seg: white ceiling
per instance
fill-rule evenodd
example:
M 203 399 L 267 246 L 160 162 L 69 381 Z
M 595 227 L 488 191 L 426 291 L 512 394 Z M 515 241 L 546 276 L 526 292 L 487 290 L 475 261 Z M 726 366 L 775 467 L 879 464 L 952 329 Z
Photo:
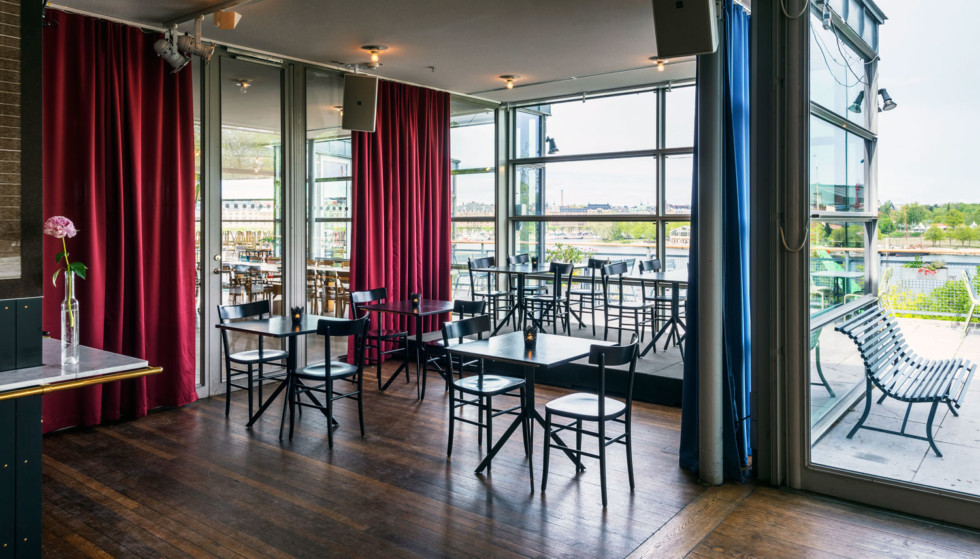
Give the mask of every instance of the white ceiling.
M 301 60 L 327 64 L 335 61 L 350 63 L 368 60 L 360 45 L 381 44 L 389 46 L 375 75 L 500 101 L 514 101 L 693 78 L 693 59 L 668 65 L 665 72 L 657 72 L 649 58 L 656 54 L 651 0 L 507 0 L 485 1 L 437 0 L 392 1 L 368 0 L 256 0 L 234 8 L 243 16 L 236 30 L 217 30 L 206 17 L 203 29 L 204 39 Z M 223 2 L 215 0 L 62 0 L 51 5 L 161 28 L 162 23 Z M 503 89 L 502 73 L 520 75 L 513 90 Z M 193 23 L 184 23 L 180 30 L 193 33 Z

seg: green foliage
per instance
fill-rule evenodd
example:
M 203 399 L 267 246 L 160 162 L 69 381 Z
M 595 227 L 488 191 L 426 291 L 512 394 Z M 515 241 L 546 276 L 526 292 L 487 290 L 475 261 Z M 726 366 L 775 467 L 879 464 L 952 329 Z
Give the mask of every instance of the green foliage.
M 878 225 L 878 229 L 881 234 L 885 235 L 889 235 L 895 231 L 895 226 L 893 221 L 888 217 L 884 217 L 879 220 Z
M 657 236 L 656 225 L 654 222 L 619 222 L 612 224 L 609 236 L 609 240 L 619 241 L 620 240 L 645 240 L 656 241 Z
M 907 268 L 911 268 L 915 269 L 919 268 L 923 266 L 923 262 L 920 255 L 915 255 L 912 261 L 904 263 L 901 267 Z
M 545 259 L 550 262 L 577 263 L 582 262 L 595 253 L 590 249 L 584 250 L 569 244 L 557 243 L 546 251 Z
M 973 230 L 961 224 L 950 231 L 949 234 L 951 240 L 955 240 L 960 242 L 961 246 L 964 246 L 974 239 Z
M 931 225 L 926 231 L 924 235 L 925 239 L 931 241 L 934 246 L 945 238 L 943 231 L 934 225 Z
M 970 301 L 967 289 L 960 277 L 948 280 L 931 292 L 927 293 L 912 291 L 891 291 L 883 296 L 891 307 L 897 311 L 938 312 L 960 314 L 968 313 Z

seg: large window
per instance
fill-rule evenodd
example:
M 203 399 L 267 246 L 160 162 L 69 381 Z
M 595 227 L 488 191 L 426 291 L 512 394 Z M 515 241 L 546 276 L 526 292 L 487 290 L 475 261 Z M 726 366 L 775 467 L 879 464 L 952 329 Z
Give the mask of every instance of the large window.
M 495 244 L 496 173 L 495 168 L 495 110 L 461 101 L 453 100 L 451 107 L 450 138 L 451 142 L 452 214 L 452 281 L 454 297 L 468 297 L 467 292 L 469 285 L 464 272 L 468 260 L 494 254 Z
M 514 237 L 511 252 L 535 254 L 544 261 L 551 259 L 571 259 L 581 262 L 590 257 L 630 260 L 660 258 L 668 268 L 686 264 L 688 252 L 694 118 L 694 87 L 677 87 L 670 89 L 655 89 L 518 107 L 512 114 L 510 219 Z

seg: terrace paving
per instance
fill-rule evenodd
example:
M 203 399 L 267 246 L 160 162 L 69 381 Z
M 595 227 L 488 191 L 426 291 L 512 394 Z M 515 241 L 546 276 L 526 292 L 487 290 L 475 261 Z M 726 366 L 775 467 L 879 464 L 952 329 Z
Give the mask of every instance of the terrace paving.
M 863 396 L 851 407 L 811 446 L 812 463 L 980 496 L 980 381 L 973 379 L 956 418 L 946 407 L 940 407 L 935 418 L 935 438 L 943 457 L 937 457 L 925 441 L 861 429 L 850 440 L 845 437 L 859 418 L 864 406 Z M 967 336 L 962 333 L 963 323 L 904 318 L 898 318 L 901 328 L 912 349 L 921 356 L 934 359 L 961 358 L 980 364 L 980 326 L 972 326 Z M 842 398 L 856 382 L 864 383 L 863 368 L 854 343 L 828 326 L 820 333 L 821 367 L 838 397 Z M 908 405 L 889 398 L 880 404 L 873 403 L 867 425 L 899 430 Z M 930 405 L 922 403 L 913 405 L 906 431 L 916 435 L 924 435 Z M 815 384 L 812 388 L 811 414 L 827 409 L 834 403 L 823 387 Z M 814 367 L 815 352 L 811 352 L 811 371 Z M 818 379 L 814 371 L 812 380 Z

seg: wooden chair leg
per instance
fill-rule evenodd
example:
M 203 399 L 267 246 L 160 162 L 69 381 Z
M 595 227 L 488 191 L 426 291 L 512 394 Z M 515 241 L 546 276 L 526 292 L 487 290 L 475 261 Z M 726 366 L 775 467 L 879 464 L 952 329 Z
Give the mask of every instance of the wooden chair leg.
M 542 475 L 542 492 L 543 494 L 546 490 L 549 471 L 551 442 L 551 436 L 552 416 L 551 412 L 546 410 L 544 441 L 543 470 Z
M 362 438 L 365 437 L 365 432 L 363 408 L 363 371 L 358 374 L 357 382 L 358 398 L 358 410 L 360 429 Z M 332 428 L 332 416 L 328 426 L 328 428 Z
M 455 388 L 450 387 L 449 392 L 449 433 L 447 451 L 447 457 L 451 456 L 453 445 L 456 409 L 455 396 Z
M 327 425 L 328 435 L 328 446 L 331 450 L 333 447 L 333 417 L 332 413 L 334 397 L 333 396 L 333 381 L 328 372 L 326 375 L 325 385 L 326 391 Z
M 598 433 L 599 431 L 599 445 L 600 479 L 602 503 L 604 509 L 607 505 L 606 465 L 606 454 L 605 421 L 600 419 Z

